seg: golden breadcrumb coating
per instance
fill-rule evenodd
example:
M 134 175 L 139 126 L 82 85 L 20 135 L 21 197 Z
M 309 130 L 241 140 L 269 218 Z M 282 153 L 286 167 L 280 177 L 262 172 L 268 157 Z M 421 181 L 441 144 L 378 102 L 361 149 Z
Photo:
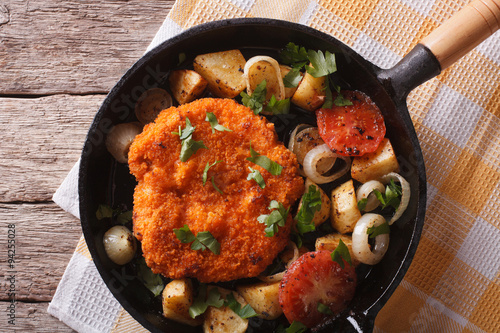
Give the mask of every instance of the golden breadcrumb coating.
M 230 99 L 205 98 L 163 111 L 154 122 L 146 126 L 130 147 L 129 158 L 130 171 L 138 181 L 134 195 L 134 234 L 142 243 L 143 254 L 149 267 L 155 272 L 170 278 L 194 277 L 203 282 L 216 282 L 256 276 L 264 270 L 287 244 L 293 221 L 290 213 L 286 225 L 273 237 L 265 237 L 265 226 L 256 219 L 261 215 L 270 213 L 268 206 L 273 199 L 290 208 L 303 192 L 303 179 L 299 176 L 297 159 L 278 139 L 273 125 L 263 117 L 253 114 L 252 110 Z M 194 234 L 208 230 L 221 245 L 220 254 L 216 255 L 209 250 L 192 250 L 189 244 L 181 243 L 174 233 L 174 228 L 182 228 L 186 223 Z M 171 134 L 186 126 L 186 116 L 195 128 L 193 139 L 204 143 L 209 149 L 200 149 L 185 162 L 180 161 L 181 140 L 178 134 Z M 283 166 L 282 175 L 274 176 L 263 168 L 245 159 L 250 156 L 250 143 L 254 150 Z M 210 124 L 205 120 L 207 112 L 213 112 L 219 123 L 233 131 L 212 131 Z M 254 180 L 247 180 L 250 167 L 259 170 L 265 180 L 266 186 L 262 190 Z M 209 169 L 207 183 L 203 186 L 202 177 L 205 165 L 220 161 Z M 216 186 L 224 193 L 217 192 L 211 182 L 212 175 Z

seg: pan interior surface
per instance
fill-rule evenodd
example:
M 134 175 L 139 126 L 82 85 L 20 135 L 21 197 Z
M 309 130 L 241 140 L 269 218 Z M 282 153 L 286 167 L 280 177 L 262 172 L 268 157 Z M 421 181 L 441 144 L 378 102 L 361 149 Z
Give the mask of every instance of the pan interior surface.
M 130 314 L 150 331 L 187 332 L 198 332 L 200 328 L 189 327 L 166 319 L 161 315 L 161 301 L 154 297 L 134 275 L 133 267 L 118 267 L 107 258 L 102 243 L 103 234 L 111 226 L 95 218 L 99 204 L 106 203 L 112 206 L 120 204 L 131 210 L 135 179 L 129 173 L 126 165 L 116 163 L 107 151 L 104 143 L 106 135 L 114 124 L 135 121 L 134 104 L 146 89 L 164 85 L 169 70 L 180 68 L 178 55 L 185 54 L 188 68 L 197 54 L 233 49 L 240 49 L 246 58 L 260 54 L 270 55 L 279 60 L 279 52 L 289 41 L 309 49 L 328 51 L 336 54 L 338 71 L 344 82 L 345 88 L 363 91 L 378 105 L 385 117 L 387 132 L 397 154 L 401 167 L 401 173 L 412 186 L 410 205 L 402 218 L 391 227 L 390 247 L 382 262 L 372 267 L 364 267 L 359 270 L 360 281 L 348 312 L 332 323 L 326 325 L 325 330 L 335 326 L 342 330 L 350 330 L 353 319 L 361 327 L 370 330 L 375 316 L 399 283 L 408 268 L 416 248 L 422 227 L 425 207 L 425 174 L 419 145 L 404 102 L 393 100 L 377 79 L 378 68 L 369 63 L 336 39 L 307 27 L 287 22 L 263 19 L 238 19 L 214 22 L 193 28 L 162 44 L 141 58 L 124 76 L 111 91 L 103 103 L 90 129 L 82 155 L 79 185 L 81 220 L 86 241 L 99 272 L 113 294 Z M 280 138 L 284 140 L 297 123 L 314 120 L 314 115 L 298 110 L 300 115 L 272 118 Z

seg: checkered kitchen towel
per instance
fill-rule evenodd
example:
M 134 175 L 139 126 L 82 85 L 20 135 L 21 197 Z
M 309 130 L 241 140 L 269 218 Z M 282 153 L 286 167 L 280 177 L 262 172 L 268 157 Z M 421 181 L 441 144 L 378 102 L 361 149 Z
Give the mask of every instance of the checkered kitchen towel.
M 413 262 L 403 281 L 377 317 L 375 332 L 500 332 L 500 61 L 500 33 L 497 33 L 440 75 L 413 91 L 408 98 L 408 105 L 422 148 L 427 169 L 428 185 L 428 208 L 422 237 Z M 189 27 L 205 22 L 234 17 L 265 17 L 283 19 L 308 25 L 334 36 L 380 67 L 391 67 L 408 52 L 418 41 L 470 1 L 463 0 L 178 0 L 155 37 L 149 49 Z M 111 295 L 98 275 L 82 238 L 49 308 L 50 312 L 78 331 L 87 332 L 139 332 L 142 328 L 120 306 Z M 76 176 L 70 174 L 53 199 L 70 212 L 75 206 Z

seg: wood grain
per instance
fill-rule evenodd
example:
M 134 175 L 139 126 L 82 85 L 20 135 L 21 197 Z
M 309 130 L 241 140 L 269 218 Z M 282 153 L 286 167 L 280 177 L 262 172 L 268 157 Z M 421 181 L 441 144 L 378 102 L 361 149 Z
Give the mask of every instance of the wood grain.
M 68 95 L 53 95 L 39 98 L 0 98 L 0 140 L 1 144 L 0 153 L 0 175 L 4 175 L 3 180 L 0 184 L 0 197 L 2 202 L 13 202 L 20 201 L 25 202 L 48 201 L 73 165 L 79 158 L 87 132 L 95 114 L 105 95 L 72 96 Z
M 2 75 L 0 82 L 0 95 L 41 95 L 67 93 L 77 94 L 106 93 L 126 70 L 144 53 L 174 2 L 153 0 L 113 1 L 24 1 L 4 0 L 0 9 L 0 71 Z
M 56 318 L 49 315 L 47 312 L 48 302 L 36 303 L 30 303 L 16 302 L 16 315 L 15 326 L 8 323 L 7 319 L 4 321 L 0 321 L 4 325 L 0 328 L 0 332 L 18 332 L 63 333 L 76 332 Z M 4 302 L 0 301 L 0 309 L 6 309 L 10 304 L 10 302 Z M 6 317 L 7 313 L 2 310 L 2 315 Z
M 0 229 L 0 251 L 2 255 L 0 262 L 0 301 L 6 301 L 10 299 L 8 292 L 10 285 L 8 278 L 11 274 L 15 276 L 15 295 L 17 300 L 21 302 L 46 302 L 51 300 L 61 278 L 82 233 L 79 220 L 62 210 L 53 202 L 32 204 L 0 204 L 0 218 L 3 222 Z M 9 267 L 7 261 L 7 252 L 8 224 L 15 224 L 15 246 L 14 267 Z

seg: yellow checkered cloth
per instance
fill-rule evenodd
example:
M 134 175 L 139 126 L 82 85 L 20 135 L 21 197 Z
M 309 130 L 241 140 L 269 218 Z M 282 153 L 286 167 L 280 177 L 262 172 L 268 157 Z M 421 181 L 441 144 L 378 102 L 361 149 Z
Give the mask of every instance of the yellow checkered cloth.
M 412 264 L 403 281 L 377 316 L 374 332 L 500 332 L 500 130 L 500 33 L 498 32 L 440 75 L 414 90 L 408 97 L 408 107 L 420 141 L 427 169 L 428 191 L 428 207 L 422 237 Z M 151 47 L 171 36 L 195 25 L 220 19 L 240 17 L 267 17 L 302 23 L 332 35 L 378 66 L 385 68 L 391 67 L 414 47 L 421 39 L 469 2 L 464 0 L 212 0 L 178 0 L 175 4 L 155 38 Z M 114 320 L 108 332 L 138 332 L 144 329 L 121 308 L 113 310 Z M 89 260 L 90 256 L 82 237 L 76 253 Z

